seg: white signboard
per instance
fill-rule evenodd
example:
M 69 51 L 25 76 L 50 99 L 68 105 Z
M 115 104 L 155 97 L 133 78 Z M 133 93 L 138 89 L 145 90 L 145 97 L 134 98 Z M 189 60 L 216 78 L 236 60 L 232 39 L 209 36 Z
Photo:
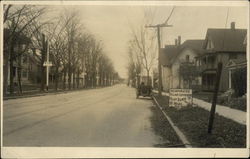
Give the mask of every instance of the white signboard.
M 50 62 L 44 62 L 43 66 L 47 66 L 46 67 L 48 66 L 51 67 L 52 65 L 52 63 Z
M 169 106 L 172 107 L 178 107 L 178 108 L 190 105 L 192 105 L 192 89 L 170 89 L 169 96 Z

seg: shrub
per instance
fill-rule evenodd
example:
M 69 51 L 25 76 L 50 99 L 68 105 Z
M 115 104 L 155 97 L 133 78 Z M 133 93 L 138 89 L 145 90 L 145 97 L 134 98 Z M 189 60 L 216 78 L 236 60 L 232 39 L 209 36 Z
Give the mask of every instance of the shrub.
M 243 96 L 246 92 L 247 86 L 247 71 L 246 66 L 245 68 L 241 68 L 233 70 L 232 73 L 232 86 L 235 91 L 236 98 L 237 97 Z

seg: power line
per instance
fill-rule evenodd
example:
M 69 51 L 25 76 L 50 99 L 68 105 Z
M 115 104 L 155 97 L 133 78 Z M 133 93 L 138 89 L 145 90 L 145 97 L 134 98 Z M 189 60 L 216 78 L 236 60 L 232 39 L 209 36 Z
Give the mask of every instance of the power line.
M 229 10 L 229 8 L 227 8 L 227 12 L 225 24 L 225 28 L 223 36 L 222 49 L 224 49 L 225 41 L 226 28 L 228 20 Z
M 164 23 L 155 25 L 149 25 L 144 27 L 149 28 L 155 28 L 157 29 L 158 45 L 158 70 L 159 74 L 158 79 L 158 95 L 161 96 L 162 94 L 162 72 L 160 60 L 161 44 L 161 38 L 160 29 L 163 27 L 172 27 L 172 25 L 168 25 L 167 23 L 170 18 L 171 17 L 174 10 L 175 6 L 174 6 L 170 14 Z
M 175 5 L 172 9 L 171 13 L 170 14 L 164 23 L 165 24 L 167 24 L 168 21 L 172 15 L 175 8 Z

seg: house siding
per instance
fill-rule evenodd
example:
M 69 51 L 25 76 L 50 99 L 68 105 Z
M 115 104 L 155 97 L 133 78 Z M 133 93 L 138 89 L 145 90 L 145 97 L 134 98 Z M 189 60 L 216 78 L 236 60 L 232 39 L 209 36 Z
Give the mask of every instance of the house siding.
M 229 69 L 226 67 L 228 62 L 229 62 L 230 58 L 230 54 L 237 54 L 237 59 L 245 60 L 246 58 L 246 54 L 244 53 L 238 53 L 232 52 L 234 53 L 220 53 L 220 56 L 217 57 L 220 57 L 222 64 L 223 62 L 223 67 L 221 75 L 221 79 L 222 79 L 220 82 L 220 91 L 224 92 L 228 90 L 229 88 Z
M 166 67 L 168 66 L 162 66 L 162 80 L 163 90 L 165 91 L 169 91 L 170 88 L 186 88 L 190 86 L 187 86 L 183 79 L 180 75 L 179 71 L 181 63 L 186 61 L 186 56 L 189 55 L 189 62 L 194 62 L 195 65 L 195 57 L 199 54 L 191 49 L 185 48 L 187 49 L 182 50 L 178 56 L 177 56 L 172 65 L 173 66 Z M 197 77 L 198 84 L 201 85 L 201 77 Z
M 173 64 L 172 68 L 173 76 L 172 75 L 173 79 L 173 87 L 171 88 L 185 88 L 192 87 L 186 84 L 184 80 L 181 76 L 179 72 L 180 66 L 182 62 L 187 62 L 186 59 L 187 54 L 189 57 L 189 62 L 193 62 L 195 66 L 195 59 L 198 54 L 198 53 L 192 50 L 193 49 L 186 48 L 188 49 L 184 49 L 177 57 L 174 63 Z M 199 84 L 201 84 L 200 82 Z
M 210 69 L 214 69 L 216 70 L 219 62 L 222 62 L 223 65 L 221 75 L 220 86 L 219 90 L 220 92 L 224 92 L 228 90 L 229 88 L 229 69 L 226 67 L 230 59 L 231 54 L 232 55 L 236 55 L 237 57 L 236 59 L 244 60 L 246 59 L 246 55 L 245 53 L 229 52 L 214 52 L 216 53 L 211 53 L 215 56 L 215 60 L 213 64 L 209 63 L 205 64 L 202 62 L 202 66 L 203 72 L 206 72 L 206 70 Z M 213 91 L 215 89 L 211 88 L 208 90 L 203 88 L 203 90 Z M 214 73 L 214 81 L 215 79 L 216 73 Z M 203 73 L 204 76 L 205 73 Z M 203 85 L 205 85 L 204 82 Z

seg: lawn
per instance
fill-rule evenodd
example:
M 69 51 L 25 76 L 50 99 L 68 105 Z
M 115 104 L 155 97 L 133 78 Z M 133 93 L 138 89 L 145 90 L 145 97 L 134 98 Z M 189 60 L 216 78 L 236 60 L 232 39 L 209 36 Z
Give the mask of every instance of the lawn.
M 177 110 L 178 109 L 172 107 L 168 107 L 168 97 L 164 96 L 161 97 L 155 96 L 159 103 L 163 108 L 164 110 L 172 120 L 186 136 L 191 143 L 193 147 L 221 148 L 225 147 L 228 148 L 242 148 L 246 147 L 246 126 L 237 123 L 229 119 L 223 117 L 217 114 L 215 116 L 213 130 L 212 134 L 208 134 L 207 131 L 209 116 L 209 111 L 203 109 L 199 107 L 185 107 L 181 109 Z
M 151 109 L 152 113 L 151 118 L 150 117 L 152 127 L 154 131 L 157 135 L 161 137 L 161 143 L 153 146 L 157 147 L 185 147 L 179 139 L 175 132 L 171 127 L 167 120 L 162 113 L 156 106 L 152 106 Z

